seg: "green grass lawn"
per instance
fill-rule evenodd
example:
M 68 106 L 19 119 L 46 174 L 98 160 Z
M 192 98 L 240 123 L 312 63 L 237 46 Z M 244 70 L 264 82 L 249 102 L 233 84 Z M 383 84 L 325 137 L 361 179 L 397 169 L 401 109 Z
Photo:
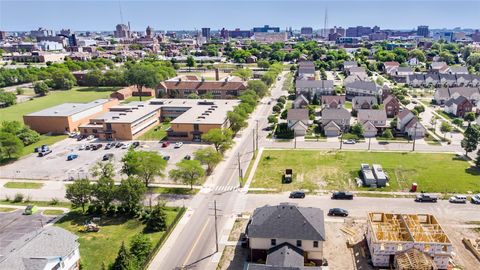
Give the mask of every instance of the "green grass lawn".
M 15 210 L 16 210 L 16 208 L 4 207 L 0 207 L 0 213 L 11 212 Z
M 4 187 L 7 188 L 26 189 L 39 189 L 43 187 L 43 183 L 29 182 L 8 182 L 4 184 Z
M 69 102 L 89 102 L 101 98 L 108 98 L 111 92 L 119 88 L 113 87 L 77 87 L 71 90 L 50 92 L 47 96 L 35 98 L 32 100 L 14 105 L 9 107 L 0 109 L 0 122 L 7 120 L 7 121 L 16 120 L 23 122 L 23 115 L 31 113 L 64 103 Z
M 34 152 L 34 148 L 37 147 L 41 146 L 44 144 L 46 144 L 50 146 L 53 145 L 53 144 L 65 139 L 69 136 L 65 135 L 51 135 L 53 136 L 45 135 L 41 135 L 41 140 L 33 144 L 27 146 L 23 148 L 23 150 L 21 156 L 24 156 L 30 154 Z
M 193 188 L 195 189 L 185 188 L 180 188 L 174 187 L 170 188 L 166 187 L 157 187 L 149 189 L 154 193 L 159 194 L 165 194 L 184 195 L 193 195 L 197 194 L 200 190 L 200 189 Z
M 131 97 L 130 97 L 124 100 L 123 103 L 137 102 L 142 101 L 146 101 L 151 99 L 155 97 L 153 96 L 143 96 L 141 101 L 139 96 L 133 96 Z
M 346 101 L 344 104 L 344 108 L 347 109 L 352 109 L 352 103 L 350 101 Z
M 354 178 L 359 176 L 360 163 L 381 164 L 390 177 L 390 186 L 377 190 L 394 191 L 408 191 L 413 182 L 418 183 L 420 191 L 450 193 L 465 193 L 469 191 L 476 192 L 480 191 L 480 170 L 470 167 L 469 163 L 450 154 L 404 153 L 336 151 L 290 150 L 279 151 L 273 150 L 265 150 L 251 185 L 252 188 L 275 188 L 279 191 L 287 191 L 297 189 L 332 189 L 367 190 L 368 188 L 357 188 Z M 290 184 L 281 184 L 282 175 L 287 167 L 293 169 L 294 175 L 294 181 Z
M 0 204 L 11 205 L 25 206 L 29 205 L 46 206 L 50 206 L 61 207 L 70 208 L 72 203 L 68 202 L 59 202 L 59 201 L 54 203 L 51 201 L 39 201 L 19 202 L 13 202 L 13 196 L 8 199 L 10 200 L 6 200 L 7 195 L 6 197 L 5 195 L 0 202 Z
M 448 114 L 442 110 L 436 110 L 435 112 L 442 116 L 448 120 L 454 121 L 452 120 L 455 119 L 455 116 L 454 116 L 450 114 Z
M 77 211 L 72 211 L 55 224 L 78 235 L 79 237 L 82 270 L 98 270 L 103 262 L 108 267 L 115 259 L 123 240 L 127 248 L 133 236 L 142 232 L 145 226 L 142 222 L 136 219 L 128 219 L 124 217 L 101 217 L 101 220 L 97 223 L 100 227 L 100 232 L 81 232 L 84 221 L 91 218 L 91 216 L 86 216 Z M 168 208 L 167 213 L 167 225 L 171 224 L 180 209 Z M 157 243 L 164 232 L 147 233 L 153 244 Z
M 52 215 L 56 216 L 61 215 L 65 212 L 63 210 L 59 210 L 49 209 L 50 210 L 45 210 L 41 213 L 44 215 Z
M 163 123 L 151 129 L 150 130 L 143 134 L 138 138 L 139 140 L 150 141 L 159 141 L 163 139 L 167 136 L 167 132 L 166 131 L 170 126 L 170 124 L 168 123 Z

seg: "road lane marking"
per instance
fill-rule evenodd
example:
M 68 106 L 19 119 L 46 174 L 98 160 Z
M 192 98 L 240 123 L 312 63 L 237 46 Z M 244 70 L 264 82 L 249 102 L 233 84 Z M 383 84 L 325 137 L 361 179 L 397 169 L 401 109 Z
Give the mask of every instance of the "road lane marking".
M 208 225 L 210 221 L 210 219 L 207 220 L 207 221 L 200 232 L 193 245 L 185 260 L 183 264 L 183 266 L 186 266 L 188 261 L 189 261 L 191 256 L 192 256 L 193 252 L 198 244 L 199 241 Z

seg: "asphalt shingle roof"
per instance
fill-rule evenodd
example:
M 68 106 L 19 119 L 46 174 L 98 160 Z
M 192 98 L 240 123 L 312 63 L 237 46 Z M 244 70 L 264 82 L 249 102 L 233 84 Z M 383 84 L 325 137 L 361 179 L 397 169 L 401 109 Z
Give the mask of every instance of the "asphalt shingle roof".
M 249 238 L 286 239 L 325 241 L 324 215 L 322 210 L 318 208 L 302 207 L 292 204 L 285 203 L 280 205 L 272 206 L 266 205 L 255 210 L 247 227 L 247 234 Z

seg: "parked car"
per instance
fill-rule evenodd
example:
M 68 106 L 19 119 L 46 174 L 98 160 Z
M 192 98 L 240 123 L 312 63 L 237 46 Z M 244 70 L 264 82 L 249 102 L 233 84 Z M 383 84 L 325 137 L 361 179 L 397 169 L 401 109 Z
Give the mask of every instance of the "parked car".
M 183 158 L 186 160 L 191 160 L 191 156 L 189 155 L 187 155 Z
M 347 210 L 340 208 L 333 208 L 329 210 L 328 215 L 331 216 L 340 216 L 347 217 L 349 213 L 348 212 Z
M 35 151 L 36 153 L 45 151 L 49 149 L 48 145 L 45 144 L 39 147 L 35 147 L 34 149 L 34 153 Z
M 467 197 L 462 195 L 457 195 L 450 197 L 449 200 L 450 203 L 466 203 L 467 201 Z
M 38 151 L 38 156 L 41 157 L 45 156 L 53 152 L 52 151 L 51 149 L 47 149 L 47 150 L 39 152 Z
M 170 142 L 168 141 L 163 141 L 162 143 L 162 147 L 165 148 L 169 146 L 170 144 Z
M 471 198 L 471 203 L 476 204 L 480 204 L 480 192 L 479 194 L 473 195 Z
M 106 144 L 104 149 L 107 150 L 112 148 L 113 146 L 114 148 L 115 143 L 108 143 Z
M 129 149 L 131 145 L 129 144 L 131 143 L 124 143 L 121 147 L 121 149 Z
M 354 144 L 357 142 L 353 139 L 349 139 L 347 140 L 346 140 L 342 143 L 347 144 Z
M 89 140 L 93 140 L 94 138 L 94 136 L 92 135 L 90 135 L 85 139 Z
M 87 146 L 86 144 L 82 144 L 79 148 L 79 150 L 86 150 Z
M 352 200 L 354 196 L 353 195 L 352 193 L 343 191 L 338 191 L 340 192 L 335 192 L 333 193 L 331 198 L 333 199 L 344 200 Z
M 114 155 L 112 153 L 108 153 L 104 155 L 102 159 L 103 161 L 107 161 L 113 159 Z
M 67 157 L 67 161 L 71 161 L 77 158 L 78 158 L 78 154 L 69 154 Z
M 176 144 L 175 142 L 174 148 L 179 148 L 183 146 L 183 142 L 177 142 Z
M 167 161 L 170 160 L 170 156 L 168 155 L 164 156 L 163 155 L 163 159 Z
M 115 148 L 119 148 L 123 146 L 123 143 L 121 142 L 117 142 L 115 146 Z
M 24 213 L 26 215 L 31 215 L 37 212 L 38 210 L 37 206 L 35 205 L 29 205 L 25 208 Z
M 77 137 L 77 141 L 80 141 L 87 138 L 87 136 L 83 135 L 78 135 Z
M 73 133 L 69 133 L 68 136 L 70 138 L 75 138 L 80 135 L 76 133 L 71 132 Z
M 301 191 L 294 191 L 290 193 L 289 198 L 305 198 L 305 192 Z
M 418 194 L 415 199 L 416 202 L 431 202 L 436 203 L 438 199 L 437 196 L 433 195 L 434 194 L 420 193 L 422 194 Z
M 136 147 L 140 146 L 140 143 L 137 141 L 136 141 L 132 143 L 132 147 L 134 148 L 138 148 Z
M 102 148 L 102 144 L 96 144 L 92 146 L 91 149 L 93 150 L 97 150 L 101 148 Z

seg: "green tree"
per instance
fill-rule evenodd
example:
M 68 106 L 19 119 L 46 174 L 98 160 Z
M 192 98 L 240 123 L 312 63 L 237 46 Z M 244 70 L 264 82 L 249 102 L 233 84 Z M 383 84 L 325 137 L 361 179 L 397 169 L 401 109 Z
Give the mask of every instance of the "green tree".
M 109 208 L 111 204 L 115 199 L 116 195 L 116 187 L 113 178 L 103 177 L 101 177 L 93 187 L 93 191 L 92 194 L 94 198 L 95 198 L 94 203 L 99 206 L 102 207 L 103 211 L 107 211 Z
M 0 89 L 0 103 L 4 103 L 6 106 L 10 106 L 16 104 L 16 96 L 15 94 L 11 92 L 7 92 L 2 89 Z
M 463 125 L 463 120 L 460 118 L 456 118 L 452 120 L 452 123 L 457 126 L 462 127 Z
M 137 263 L 137 266 L 143 267 L 145 265 L 146 261 L 147 258 L 152 250 L 153 245 L 150 239 L 147 235 L 140 233 L 134 236 L 131 241 L 130 246 L 130 253 L 135 259 Z
M 465 151 L 465 155 L 467 156 L 469 152 L 470 152 L 474 151 L 477 147 L 480 141 L 480 131 L 473 125 L 469 124 L 467 128 L 464 133 L 464 137 L 461 142 L 462 147 Z
M 351 132 L 356 135 L 360 137 L 361 136 L 363 136 L 364 130 L 362 124 L 358 123 L 354 124 L 351 128 Z
M 387 129 L 383 132 L 382 137 L 388 139 L 392 139 L 393 137 L 393 135 L 391 129 Z
M 440 128 L 440 130 L 443 134 L 444 132 L 444 139 L 445 137 L 447 132 L 451 132 L 453 128 L 452 129 L 452 125 L 450 123 L 446 121 L 442 121 Z
M 65 198 L 66 197 L 69 201 L 70 200 L 73 206 L 76 207 L 82 207 L 82 211 L 85 212 L 85 206 L 91 201 L 92 191 L 92 186 L 89 180 L 87 179 L 82 179 L 75 181 L 73 184 L 67 185 Z
M 193 185 L 198 183 L 205 175 L 205 171 L 201 165 L 200 161 L 196 160 L 183 160 L 176 164 L 177 168 L 170 171 L 170 177 L 175 181 L 181 181 L 185 184 L 191 185 L 190 186 L 193 190 Z
M 152 210 L 149 214 L 146 220 L 146 225 L 145 230 L 148 232 L 154 232 L 165 231 L 167 226 L 166 221 L 167 217 L 164 205 L 159 203 L 158 203 Z
M 188 56 L 186 60 L 186 61 L 187 68 L 188 66 L 190 70 L 191 68 L 196 66 L 196 62 L 193 56 Z
M 47 84 L 45 82 L 41 81 L 40 82 L 36 82 L 34 85 L 34 90 L 35 94 L 39 95 L 40 96 L 45 96 L 49 92 L 49 88 Z
M 216 151 L 222 153 L 224 152 L 232 146 L 233 142 L 232 138 L 233 134 L 232 130 L 226 129 L 220 129 L 216 128 L 218 129 L 211 129 L 206 133 L 202 135 L 202 140 L 213 144 Z
M 126 212 L 133 213 L 141 207 L 141 203 L 145 193 L 147 189 L 143 183 L 135 177 L 129 176 L 131 177 L 121 180 L 121 184 L 118 186 L 117 193 L 117 199 L 121 204 L 123 208 Z
M 131 85 L 135 85 L 139 93 L 140 101 L 142 100 L 143 87 L 156 88 L 163 79 L 164 79 L 161 74 L 158 68 L 150 64 L 140 63 L 135 63 L 126 70 L 125 75 L 125 79 L 127 83 Z
M 477 168 L 480 168 L 480 148 L 477 152 L 477 157 L 475 161 L 475 164 Z
M 138 176 L 144 183 L 147 188 L 149 184 L 157 176 L 162 176 L 168 162 L 161 157 L 158 153 L 149 151 L 135 151 L 131 148 L 123 158 L 123 166 L 122 171 L 129 176 L 134 175 Z
M 126 248 L 124 243 L 122 240 L 122 244 L 118 252 L 116 259 L 111 268 L 113 270 L 137 270 L 137 267 L 135 267 L 135 263 L 131 255 Z
M 207 167 L 206 173 L 209 175 L 211 174 L 215 166 L 222 161 L 223 158 L 221 154 L 218 152 L 212 147 L 206 147 L 208 148 L 203 148 L 196 151 L 194 154 L 195 159 L 199 161 L 202 165 L 206 165 Z
M 56 69 L 51 73 L 52 87 L 55 89 L 68 90 L 73 88 L 73 87 L 76 83 L 76 79 L 68 69 Z
M 98 86 L 102 84 L 103 80 L 103 73 L 99 70 L 91 70 L 93 71 L 89 71 L 85 76 L 85 85 L 90 86 Z
M 247 89 L 252 90 L 260 97 L 262 97 L 266 95 L 268 91 L 268 87 L 263 81 L 259 80 L 252 80 L 248 82 L 248 86 Z
M 252 77 L 253 73 L 251 69 L 247 68 L 241 68 L 243 69 L 238 69 L 234 71 L 231 73 L 232 75 L 240 77 L 243 81 L 245 81 Z
M 472 122 L 476 120 L 476 116 L 474 112 L 469 112 L 465 114 L 464 119 L 464 120 L 468 122 Z
M 115 175 L 115 171 L 114 166 L 112 162 L 98 162 L 92 167 L 91 172 L 94 177 L 105 178 L 113 178 Z
M 0 132 L 4 132 L 12 134 L 19 138 L 23 143 L 25 146 L 39 141 L 40 139 L 40 134 L 19 122 L 20 121 L 3 121 L 0 130 Z
M 235 134 L 243 128 L 247 126 L 246 120 L 246 116 L 244 115 L 242 115 L 236 111 L 230 111 L 228 112 L 227 113 L 227 118 L 230 124 L 230 128 Z
M 257 66 L 260 68 L 267 69 L 271 66 L 270 65 L 269 61 L 262 59 L 261 59 L 257 61 Z
M 21 140 L 13 134 L 4 132 L 0 132 L 0 157 L 1 159 L 8 158 L 12 158 L 13 156 L 17 156 L 21 154 L 22 151 L 24 146 Z

